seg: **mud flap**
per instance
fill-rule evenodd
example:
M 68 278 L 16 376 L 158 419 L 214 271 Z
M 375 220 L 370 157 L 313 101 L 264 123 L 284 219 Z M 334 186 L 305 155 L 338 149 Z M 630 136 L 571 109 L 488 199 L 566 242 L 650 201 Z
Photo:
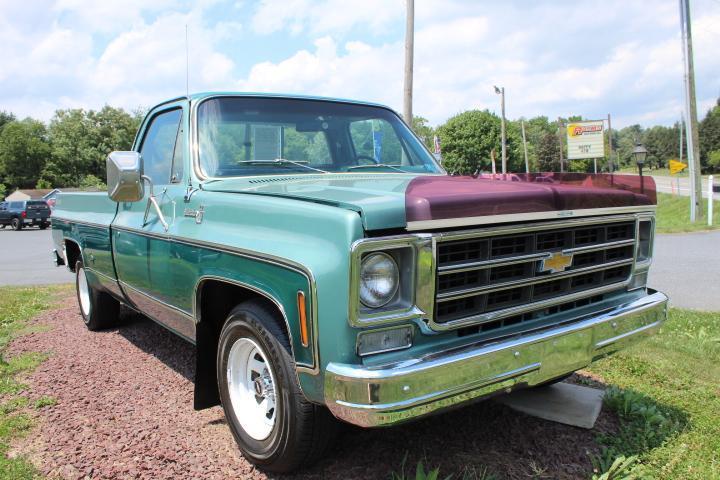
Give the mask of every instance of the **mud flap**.
M 214 406 L 220 405 L 220 400 L 217 382 L 216 367 L 217 348 L 219 337 L 219 331 L 215 326 L 208 322 L 199 322 L 196 327 L 196 365 L 194 387 L 194 410 L 200 410 L 210 408 Z

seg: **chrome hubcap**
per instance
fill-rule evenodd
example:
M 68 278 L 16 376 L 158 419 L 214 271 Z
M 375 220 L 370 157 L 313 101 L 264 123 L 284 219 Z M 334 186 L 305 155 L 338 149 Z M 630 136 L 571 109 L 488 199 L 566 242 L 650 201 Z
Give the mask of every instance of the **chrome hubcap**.
M 266 354 L 257 343 L 248 338 L 240 338 L 232 346 L 229 355 L 226 373 L 231 406 L 238 421 L 247 434 L 255 440 L 265 440 L 273 430 L 276 420 L 276 399 L 274 378 Z
M 80 268 L 78 272 L 78 289 L 81 311 L 87 317 L 90 313 L 91 306 L 89 288 L 87 280 L 85 273 L 84 268 Z

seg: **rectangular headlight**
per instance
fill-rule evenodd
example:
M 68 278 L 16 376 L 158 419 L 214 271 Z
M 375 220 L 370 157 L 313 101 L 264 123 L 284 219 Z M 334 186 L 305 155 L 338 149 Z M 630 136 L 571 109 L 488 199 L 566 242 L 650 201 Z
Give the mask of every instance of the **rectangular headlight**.
M 413 326 L 403 326 L 401 327 L 367 331 L 359 333 L 357 339 L 357 352 L 359 356 L 363 356 L 373 354 L 408 348 L 412 345 L 413 330 Z
M 348 320 L 351 326 L 363 328 L 368 326 L 395 325 L 431 315 L 434 303 L 435 269 L 432 246 L 432 237 L 426 234 L 414 234 L 388 237 L 362 239 L 354 242 L 351 249 L 350 268 L 350 283 Z

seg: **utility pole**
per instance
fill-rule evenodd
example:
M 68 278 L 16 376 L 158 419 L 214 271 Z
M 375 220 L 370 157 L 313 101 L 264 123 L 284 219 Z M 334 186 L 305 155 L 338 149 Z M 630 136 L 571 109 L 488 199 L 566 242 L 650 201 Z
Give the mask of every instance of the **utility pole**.
M 495 85 L 495 93 L 501 95 L 501 161 L 501 166 L 503 174 L 507 173 L 507 163 L 506 144 L 506 140 L 505 99 L 505 92 L 504 87 L 499 88 Z
M 521 120 L 521 128 L 523 144 L 524 152 L 525 165 L 526 169 L 526 173 L 530 173 L 529 166 L 528 155 L 526 137 L 524 124 L 524 120 Z
M 612 155 L 613 155 L 612 133 L 611 122 L 611 115 L 608 113 L 607 119 L 608 123 L 608 150 L 609 154 L 608 159 L 608 169 L 609 173 L 613 173 L 614 167 Z
M 564 162 L 563 155 L 564 157 L 563 148 L 563 123 L 561 117 L 558 117 L 558 129 L 559 145 L 560 173 L 564 173 Z
M 412 111 L 413 75 L 414 30 L 414 0 L 406 0 L 406 26 L 405 49 L 404 93 L 404 102 L 403 113 L 406 123 L 412 127 L 413 120 Z
M 691 206 L 690 215 L 692 223 L 703 218 L 702 195 L 702 190 L 699 153 L 699 134 L 697 118 L 697 110 L 693 58 L 691 25 L 689 0 L 679 0 L 684 65 L 685 69 L 686 124 L 687 154 L 689 169 L 691 197 Z
M 682 113 L 681 113 L 679 125 L 679 160 L 682 164 L 683 158 L 683 135 L 684 121 Z

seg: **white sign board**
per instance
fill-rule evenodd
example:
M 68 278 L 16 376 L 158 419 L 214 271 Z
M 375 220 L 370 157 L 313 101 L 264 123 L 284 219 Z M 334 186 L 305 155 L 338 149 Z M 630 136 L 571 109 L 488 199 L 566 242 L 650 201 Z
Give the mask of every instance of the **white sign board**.
M 581 159 L 602 158 L 605 156 L 604 127 L 604 123 L 602 119 L 595 121 L 570 122 L 567 126 L 568 159 Z

